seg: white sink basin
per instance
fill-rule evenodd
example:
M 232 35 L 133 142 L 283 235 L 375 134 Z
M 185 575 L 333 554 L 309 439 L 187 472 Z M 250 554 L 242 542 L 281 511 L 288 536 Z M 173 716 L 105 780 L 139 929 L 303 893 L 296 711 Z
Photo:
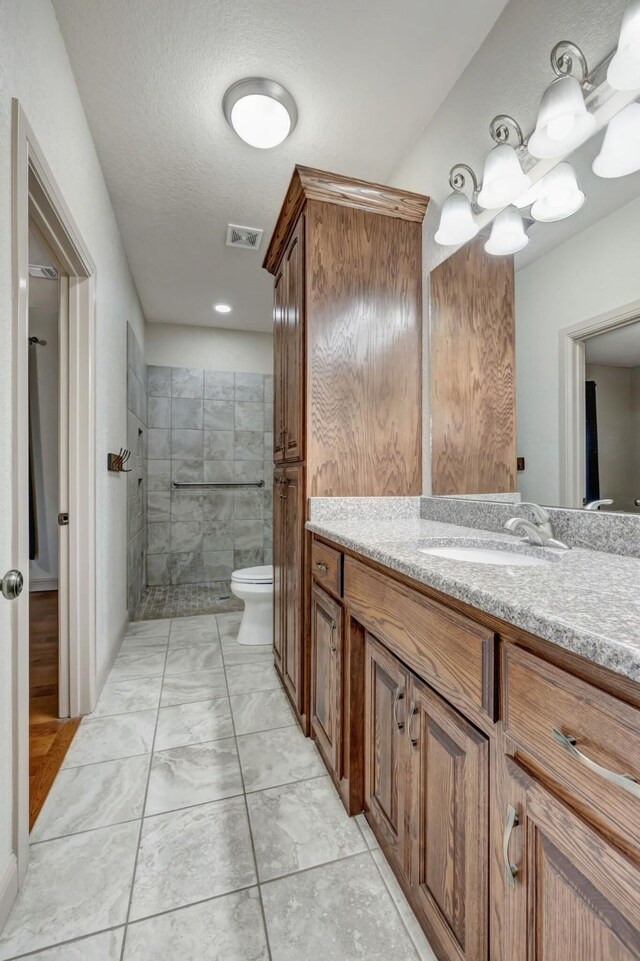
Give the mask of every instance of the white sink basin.
M 489 565 L 527 567 L 545 565 L 550 559 L 543 555 L 537 556 L 494 547 L 448 546 L 435 546 L 420 549 L 420 553 L 460 561 Z

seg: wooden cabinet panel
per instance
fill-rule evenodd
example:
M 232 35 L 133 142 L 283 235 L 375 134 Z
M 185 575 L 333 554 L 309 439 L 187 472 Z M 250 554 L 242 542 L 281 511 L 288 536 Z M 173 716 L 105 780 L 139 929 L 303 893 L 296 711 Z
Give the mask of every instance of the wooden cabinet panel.
M 311 599 L 311 677 L 310 722 L 319 748 L 326 762 L 339 781 L 341 775 L 342 739 L 343 732 L 342 719 L 343 612 L 340 605 L 316 585 L 313 585 Z
M 371 635 L 366 634 L 365 646 L 365 807 L 385 841 L 387 850 L 402 870 L 406 869 L 406 836 L 407 786 L 406 753 L 407 745 L 405 736 L 407 699 L 409 676 L 404 667 Z
M 488 740 L 418 679 L 412 678 L 410 695 L 409 722 L 411 803 L 410 824 L 410 885 L 415 902 L 425 924 L 449 958 L 464 961 L 486 961 L 488 938 Z
M 326 589 L 338 597 L 342 596 L 342 569 L 343 555 L 338 551 L 314 539 L 312 544 L 311 569 L 313 578 Z
M 286 309 L 284 347 L 286 359 L 286 378 L 283 385 L 284 393 L 284 459 L 288 462 L 296 462 L 304 459 L 304 320 L 305 274 L 304 251 L 304 240 L 305 218 L 303 213 L 299 219 L 285 255 L 286 269 Z
M 285 398 L 284 394 L 287 381 L 287 358 L 285 348 L 286 299 L 287 293 L 286 262 L 275 278 L 273 319 L 274 353 L 274 420 L 273 424 L 274 438 L 274 462 L 278 463 L 284 461 L 285 403 Z
M 630 824 L 640 825 L 640 711 L 515 645 L 506 644 L 503 653 L 504 675 L 504 726 L 506 735 L 514 741 L 517 753 L 539 772 L 541 778 L 569 797 L 571 805 L 630 854 L 640 858 L 640 830 L 629 830 Z M 573 754 L 570 744 L 560 742 L 563 736 L 575 742 Z M 594 769 L 589 762 L 597 764 L 600 769 Z
M 283 516 L 281 520 L 283 532 L 283 558 L 285 575 L 284 608 L 284 646 L 283 679 L 292 700 L 301 715 L 304 710 L 304 692 L 305 650 L 303 620 L 304 594 L 304 507 L 303 466 L 288 466 L 283 469 L 283 481 L 281 488 Z
M 273 528 L 274 532 L 273 549 L 274 590 L 273 606 L 274 626 L 274 663 L 277 670 L 282 676 L 284 669 L 285 633 L 285 609 L 286 587 L 285 575 L 286 553 L 284 539 L 284 512 L 282 494 L 282 486 L 284 482 L 284 471 L 278 468 L 274 473 L 273 496 Z
M 640 961 L 640 867 L 621 853 L 509 759 L 505 813 L 511 804 L 518 819 L 512 831 L 505 834 L 505 871 L 507 878 L 504 908 L 504 957 L 510 961 Z

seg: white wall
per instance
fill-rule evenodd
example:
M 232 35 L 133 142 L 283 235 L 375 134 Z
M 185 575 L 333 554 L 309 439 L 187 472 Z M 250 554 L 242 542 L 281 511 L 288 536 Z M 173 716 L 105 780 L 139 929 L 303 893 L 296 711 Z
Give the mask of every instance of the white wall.
M 146 360 L 149 365 L 191 367 L 205 369 L 269 374 L 273 372 L 273 339 L 272 334 L 195 326 L 149 323 L 147 327 Z
M 631 382 L 632 398 L 632 418 L 633 446 L 633 467 L 634 489 L 633 495 L 634 503 L 630 509 L 636 512 L 640 512 L 640 507 L 635 504 L 635 500 L 640 498 L 640 367 L 637 367 L 632 370 Z
M 560 504 L 559 451 L 559 330 L 582 323 L 618 308 L 622 314 L 626 306 L 640 300 L 640 271 L 638 267 L 638 237 L 640 233 L 640 200 L 636 200 L 576 236 L 516 274 L 516 372 L 517 453 L 526 458 L 526 471 L 519 474 L 519 486 L 524 498 L 551 505 Z
M 118 643 L 126 618 L 126 485 L 118 475 L 108 475 L 105 469 L 106 452 L 124 446 L 126 435 L 126 320 L 130 321 L 143 342 L 145 322 L 130 273 L 97 156 L 50 0 L 1 0 L 0 5 L 0 345 L 0 423 L 4 424 L 0 437 L 0 573 L 13 566 L 11 464 L 12 321 L 11 214 L 11 97 L 18 97 L 97 267 L 97 436 L 97 658 L 99 672 L 109 660 Z M 11 635 L 11 605 L 0 599 L 0 822 L 0 887 L 11 850 L 12 746 L 12 654 L 8 640 Z

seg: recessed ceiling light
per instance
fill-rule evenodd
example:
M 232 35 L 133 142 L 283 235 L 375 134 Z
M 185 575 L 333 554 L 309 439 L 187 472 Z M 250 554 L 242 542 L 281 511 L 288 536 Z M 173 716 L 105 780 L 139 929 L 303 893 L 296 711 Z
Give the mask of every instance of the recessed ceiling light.
M 226 91 L 223 101 L 223 108 L 226 119 L 241 139 L 250 145 L 262 149 L 269 149 L 283 142 L 295 128 L 297 121 L 297 108 L 293 98 L 286 89 L 276 82 L 265 78 L 247 78 L 234 84 Z
M 224 314 L 230 313 L 232 311 L 232 307 L 230 305 L 223 303 L 219 303 L 214 305 L 214 310 L 219 313 Z

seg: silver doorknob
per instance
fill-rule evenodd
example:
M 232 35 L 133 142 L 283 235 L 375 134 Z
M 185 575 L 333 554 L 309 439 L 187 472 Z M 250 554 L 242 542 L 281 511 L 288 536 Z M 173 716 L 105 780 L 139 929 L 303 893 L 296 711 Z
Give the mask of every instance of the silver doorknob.
M 1 586 L 2 594 L 6 600 L 11 600 L 18 598 L 23 590 L 24 582 L 24 578 L 22 574 L 19 570 L 13 569 L 7 572 L 2 579 Z

